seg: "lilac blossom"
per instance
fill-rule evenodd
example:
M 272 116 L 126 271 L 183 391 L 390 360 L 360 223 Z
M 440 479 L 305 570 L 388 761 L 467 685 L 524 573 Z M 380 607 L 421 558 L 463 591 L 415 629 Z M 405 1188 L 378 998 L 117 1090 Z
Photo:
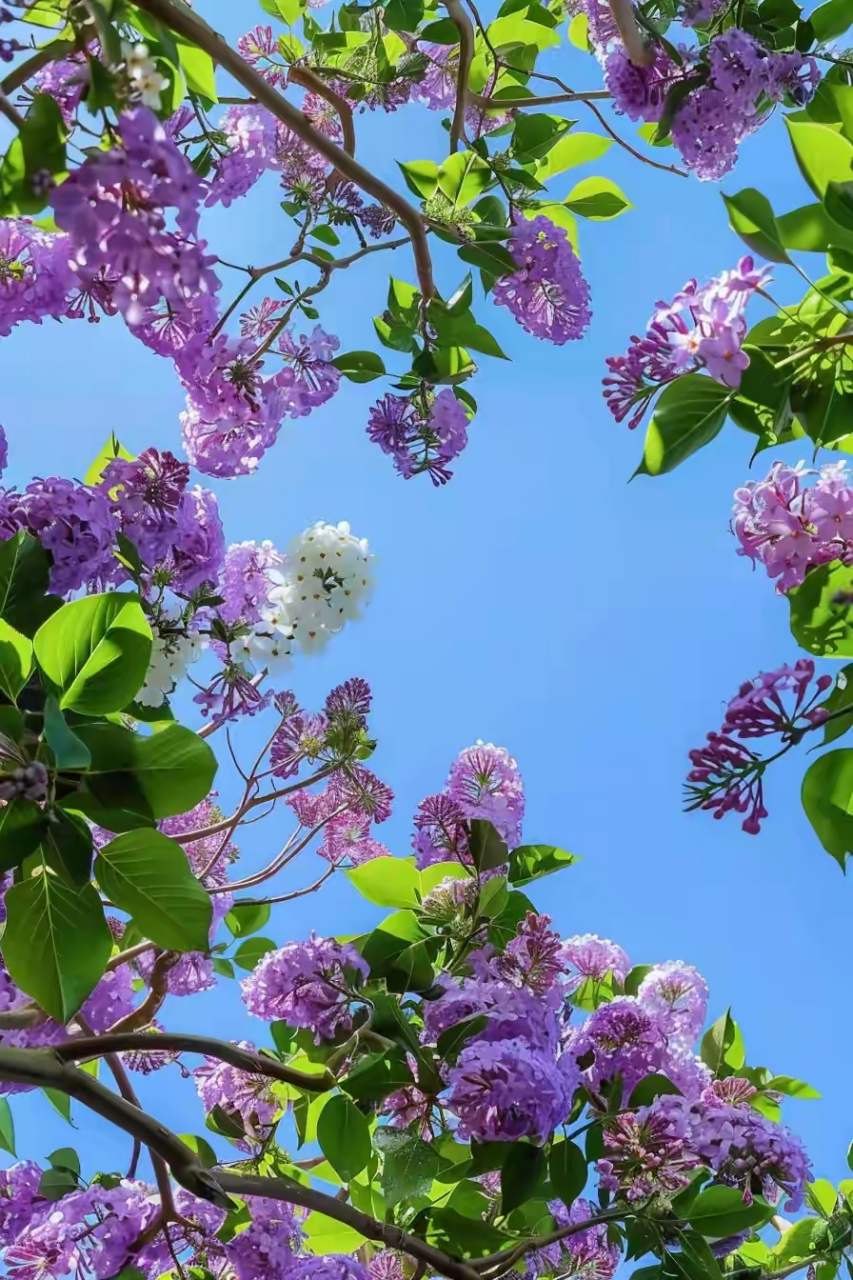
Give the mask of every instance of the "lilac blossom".
M 152 567 L 167 556 L 179 536 L 179 521 L 183 496 L 189 479 L 189 467 L 169 452 L 148 448 L 132 461 L 118 458 L 108 463 L 103 472 L 100 487 L 108 495 L 112 495 L 113 510 L 121 530 L 136 546 L 143 564 Z M 116 562 L 116 576 L 121 576 L 121 566 Z
M 359 677 L 353 677 L 334 687 L 327 696 L 325 710 L 328 719 L 337 722 L 344 722 L 362 729 L 367 728 L 367 716 L 370 710 L 372 699 L 371 688 L 367 681 Z
M 708 988 L 703 978 L 694 967 L 679 961 L 653 966 L 643 979 L 637 992 L 637 1002 L 655 1018 L 670 1042 L 676 1039 L 692 1047 L 703 1026 L 707 1010 Z
M 197 485 L 184 492 L 177 514 L 177 529 L 169 558 L 173 574 L 172 582 L 173 588 L 189 594 L 206 582 L 216 584 L 225 558 L 224 535 L 215 494 Z
M 660 1196 L 672 1196 L 689 1184 L 691 1172 L 701 1164 L 699 1156 L 691 1147 L 685 1135 L 664 1112 L 651 1107 L 616 1117 L 604 1129 L 605 1155 L 597 1164 L 601 1188 L 614 1194 L 621 1194 L 630 1204 Z
M 165 128 L 149 109 L 139 106 L 119 116 L 118 133 L 121 145 L 89 157 L 49 196 L 57 225 L 69 234 L 72 267 L 84 287 L 101 268 L 108 268 L 117 278 L 113 299 L 131 326 L 143 318 L 144 310 L 165 297 L 179 310 L 189 298 L 201 293 L 215 293 L 219 286 L 203 243 L 196 241 L 198 209 L 205 188 Z M 167 229 L 166 210 L 174 210 L 176 230 Z
M 453 475 L 446 465 L 460 455 L 467 443 L 468 417 L 464 407 L 449 387 L 437 393 L 429 406 L 422 395 L 403 397 L 389 393 L 372 407 L 367 429 L 368 436 L 383 452 L 392 457 L 396 471 L 406 479 L 426 471 L 436 486 L 446 483 Z
M 370 819 L 364 816 L 353 815 L 346 812 L 330 819 L 325 828 L 322 842 L 317 850 L 318 854 L 336 867 L 346 860 L 353 866 L 358 866 L 377 857 L 391 856 L 390 850 L 372 837 L 370 829 Z
M 225 135 L 228 151 L 223 155 L 216 157 L 216 171 L 205 202 L 208 207 L 220 202 L 226 209 L 235 200 L 247 194 L 267 169 L 276 163 L 277 122 L 270 112 L 261 106 L 242 105 L 227 107 L 219 124 L 220 131 Z
M 57 477 L 33 480 L 22 493 L 7 491 L 0 496 L 0 529 L 7 538 L 22 528 L 39 540 L 52 557 L 50 585 L 53 592 L 63 596 L 86 584 L 95 586 L 111 577 L 114 562 L 113 551 L 118 524 L 107 495 L 99 489 Z
M 524 1136 L 542 1144 L 568 1114 L 578 1075 L 564 1057 L 555 1062 L 553 1055 L 534 1049 L 525 1038 L 489 1042 L 481 1039 L 466 1045 L 448 1076 L 450 1088 L 444 1104 L 459 1120 L 458 1136 L 483 1141 L 514 1141 Z
M 340 345 L 339 338 L 325 333 L 320 326 L 316 325 L 311 335 L 299 334 L 298 339 L 290 329 L 286 329 L 278 336 L 277 347 L 285 361 L 293 370 L 296 377 L 296 387 L 304 415 L 328 401 L 339 388 L 341 374 L 331 361 Z
M 529 989 L 512 986 L 500 980 L 469 978 L 457 986 L 447 977 L 438 981 L 445 987 L 445 994 L 425 1005 L 423 1038 L 430 1043 L 436 1043 L 445 1030 L 471 1018 L 485 1016 L 485 1027 L 475 1035 L 477 1040 L 497 1041 L 504 1040 L 525 1040 L 533 1047 L 544 1052 L 556 1050 L 559 1033 L 558 1019 L 559 1001 L 558 993 L 552 990 L 544 998 L 533 994 Z
M 246 1229 L 237 1233 L 226 1245 L 226 1254 L 239 1280 L 290 1280 L 301 1240 L 301 1231 L 293 1206 L 283 1201 L 255 1196 L 246 1196 L 246 1202 L 251 1214 L 251 1223 Z
M 837 560 L 847 563 L 853 559 L 853 478 L 842 460 L 815 470 L 775 462 L 764 480 L 750 482 L 735 491 L 732 528 L 739 542 L 738 553 L 762 564 L 770 578 L 777 578 L 777 592 L 784 593 L 802 583 L 809 568 Z
M 459 53 L 459 45 L 440 45 L 432 44 L 420 51 L 429 59 L 429 64 L 416 89 L 418 96 L 430 110 L 447 110 L 455 104 L 457 84 Z
M 291 1273 L 292 1280 L 370 1280 L 365 1268 L 356 1258 L 342 1254 L 325 1254 L 320 1256 L 305 1255 L 295 1259 Z
M 273 1122 L 281 1108 L 273 1093 L 269 1077 L 249 1072 L 213 1058 L 206 1058 L 205 1063 L 194 1070 L 193 1075 L 197 1092 L 207 1113 L 218 1107 L 227 1113 L 238 1116 L 247 1136 L 260 1142 L 269 1136 Z M 256 1053 L 255 1045 L 248 1041 L 240 1041 L 238 1047 L 248 1052 Z
M 551 918 L 547 915 L 538 915 L 531 910 L 517 927 L 516 934 L 508 943 L 503 954 L 495 957 L 491 963 L 492 969 L 499 978 L 514 987 L 525 987 L 537 996 L 542 997 L 555 986 L 564 971 L 560 936 L 550 929 Z
M 418 867 L 422 869 L 436 862 L 460 862 L 468 866 L 472 862 L 468 846 L 468 834 L 465 816 L 460 807 L 445 791 L 425 798 L 420 803 L 414 819 L 415 832 L 412 841 Z
M 122 964 L 112 970 L 105 972 L 92 993 L 82 1006 L 81 1013 L 96 1034 L 104 1032 L 134 1009 L 136 1002 L 136 995 L 133 985 L 133 974 L 129 964 Z
M 404 1268 L 404 1255 L 392 1249 L 384 1249 L 371 1256 L 367 1269 L 371 1280 L 406 1280 L 406 1274 Z
M 237 40 L 237 48 L 244 59 L 259 72 L 268 83 L 274 86 L 286 84 L 287 70 L 283 63 L 275 61 L 278 50 L 278 41 L 271 27 L 258 25 Z
M 368 977 L 369 968 L 353 946 L 312 936 L 308 942 L 288 944 L 264 955 L 252 973 L 242 981 L 243 999 L 249 1012 L 268 1021 L 282 1018 L 294 1027 L 313 1030 L 316 1043 L 334 1038 L 339 1030 L 349 1030 L 352 1024 L 352 982 L 358 984 Z
M 582 274 L 580 263 L 564 228 L 558 227 L 548 217 L 540 216 L 517 223 L 508 248 L 518 267 L 518 271 L 497 280 L 493 292 L 495 305 L 508 307 L 520 325 L 534 336 L 562 345 L 583 336 L 591 320 L 589 287 Z
M 40 322 L 47 317 L 59 318 L 68 312 L 67 297 L 74 284 L 74 276 L 69 263 L 72 251 L 68 237 L 44 231 L 25 218 L 2 218 L 0 222 L 0 337 L 6 337 L 19 322 Z
M 725 272 L 701 287 L 691 279 L 670 303 L 658 302 L 643 337 L 634 335 L 626 355 L 606 358 L 609 375 L 603 380 L 605 400 L 618 423 L 630 414 L 628 425 L 633 430 L 641 421 L 655 393 L 665 384 L 686 373 L 705 368 L 713 379 L 730 388 L 737 389 L 750 359 L 741 348 L 747 329 L 744 313 L 750 299 L 769 282 L 769 267 L 755 271 L 753 258 L 746 256 L 740 259 L 736 270 Z
M 732 811 L 748 814 L 741 825 L 748 834 L 758 834 L 761 820 L 768 816 L 763 797 L 763 775 L 767 761 L 740 743 L 745 739 L 778 735 L 783 744 L 794 744 L 806 732 L 823 724 L 829 712 L 815 703 L 832 684 L 832 676 L 821 675 L 810 690 L 816 672 L 812 659 L 799 659 L 792 668 L 786 665 L 744 683 L 728 705 L 720 732 L 707 734 L 707 744 L 688 753 L 694 768 L 687 775 L 688 808 L 711 810 L 717 819 Z M 782 695 L 794 693 L 791 705 L 786 705 Z
M 641 1079 L 661 1069 L 666 1047 L 662 1030 L 657 1020 L 630 997 L 617 997 L 613 1001 L 600 1005 L 578 1029 L 571 1040 L 570 1051 L 584 1072 L 584 1076 L 596 1093 L 619 1076 L 626 1097 Z
M 569 980 L 567 986 L 570 991 L 576 990 L 588 979 L 598 982 L 604 980 L 610 972 L 618 984 L 623 984 L 631 968 L 631 961 L 623 949 L 608 939 L 603 939 L 594 934 L 584 934 L 567 939 L 562 945 L 561 959 L 566 967 L 578 971 Z
M 626 51 L 620 47 L 609 54 L 605 66 L 605 83 L 613 98 L 616 109 L 633 121 L 658 122 L 662 115 L 667 95 L 673 84 L 684 76 L 684 70 L 678 68 L 660 44 L 652 48 L 653 60 L 647 65 L 640 66 L 631 61 Z
M 32 86 L 35 92 L 48 94 L 59 106 L 66 127 L 72 123 L 78 107 L 90 85 L 90 75 L 85 56 L 79 53 L 74 53 L 69 58 L 50 62 L 33 77 Z
M 269 335 L 274 329 L 285 306 L 282 301 L 267 297 L 240 316 L 240 327 L 241 337 L 255 341 L 259 341 Z
M 504 748 L 478 741 L 475 745 L 463 750 L 451 767 L 446 789 L 451 800 L 455 802 L 466 819 L 485 819 L 491 823 L 510 847 L 516 846 L 521 840 L 521 825 L 525 806 L 523 784 L 516 762 Z
M 223 602 L 219 607 L 219 612 L 224 621 L 233 626 L 240 622 L 248 624 L 260 621 L 268 602 L 268 594 L 283 564 L 283 558 L 269 540 L 259 543 L 251 541 L 232 544 L 225 553 L 221 591 Z

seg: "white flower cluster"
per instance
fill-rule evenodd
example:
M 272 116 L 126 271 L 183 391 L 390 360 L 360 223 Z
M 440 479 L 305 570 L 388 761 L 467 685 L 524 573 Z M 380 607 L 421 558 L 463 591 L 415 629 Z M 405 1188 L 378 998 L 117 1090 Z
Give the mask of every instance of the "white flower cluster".
M 161 108 L 161 93 L 168 85 L 167 79 L 161 75 L 154 60 L 150 56 L 148 47 L 143 43 L 133 44 L 122 42 L 121 50 L 132 92 L 139 97 L 143 105 L 155 111 Z
M 150 665 L 142 688 L 135 698 L 140 705 L 152 708 L 160 707 L 168 696 L 173 692 L 178 681 L 185 675 L 189 665 L 199 658 L 205 646 L 201 637 L 193 635 L 185 636 L 172 634 L 158 635 L 155 631 Z
M 331 636 L 340 632 L 347 622 L 357 619 L 372 596 L 377 557 L 371 554 L 367 540 L 354 538 L 346 521 L 333 525 L 320 521 L 293 539 L 282 559 L 280 568 L 268 568 L 269 588 L 266 607 L 262 608 L 262 619 L 232 647 L 235 657 L 256 667 L 272 669 L 298 649 L 307 653 L 321 652 Z

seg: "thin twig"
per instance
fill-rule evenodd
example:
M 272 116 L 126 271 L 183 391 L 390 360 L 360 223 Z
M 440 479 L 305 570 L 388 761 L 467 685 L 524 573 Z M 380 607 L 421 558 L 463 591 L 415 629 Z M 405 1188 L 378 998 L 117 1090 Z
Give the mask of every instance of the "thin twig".
M 242 817 L 255 807 L 271 802 L 309 786 L 328 776 L 337 769 L 338 765 L 327 765 L 302 781 L 261 796 L 253 797 L 242 805 L 229 817 L 207 827 L 170 836 L 176 843 L 183 844 L 191 843 L 226 830 L 231 827 L 235 820 Z
M 7 118 L 18 131 L 24 126 L 25 122 L 24 118 L 11 103 L 3 92 L 0 90 L 0 113 Z
M 644 40 L 640 32 L 631 0 L 608 0 L 609 6 L 612 12 L 630 62 L 638 66 L 648 66 L 654 59 L 654 54 Z
M 483 109 L 491 110 L 536 109 L 543 106 L 571 102 L 587 102 L 591 100 L 610 100 L 613 96 L 606 90 L 567 92 L 552 95 L 534 96 L 523 98 L 505 98 L 492 96 L 488 97 L 469 90 L 468 97 L 471 104 Z
M 322 98 L 333 107 L 339 118 L 342 134 L 342 148 L 351 157 L 355 156 L 356 140 L 352 107 L 345 97 L 338 93 L 319 76 L 308 67 L 292 66 L 289 71 L 289 80 L 301 85 Z M 335 169 L 326 181 L 326 190 L 332 193 L 344 175 Z
M 410 235 L 421 292 L 424 298 L 430 299 L 434 293 L 432 265 L 427 236 L 421 215 L 409 202 L 310 124 L 306 116 L 283 97 L 202 19 L 185 5 L 168 0 L 138 0 L 138 7 L 204 50 L 299 138 L 328 160 L 337 170 L 394 212 Z
M 335 870 L 335 866 L 331 865 L 318 880 L 309 886 L 289 893 L 273 897 L 254 899 L 241 899 L 241 905 L 274 905 L 292 901 L 316 891 L 328 880 Z

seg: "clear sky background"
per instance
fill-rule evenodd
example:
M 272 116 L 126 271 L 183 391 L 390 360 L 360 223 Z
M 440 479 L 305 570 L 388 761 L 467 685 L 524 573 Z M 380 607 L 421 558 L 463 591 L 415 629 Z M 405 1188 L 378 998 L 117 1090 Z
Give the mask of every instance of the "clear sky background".
M 613 223 L 581 223 L 582 265 L 592 288 L 594 320 L 586 339 L 559 349 L 531 338 L 487 299 L 474 306 L 514 362 L 484 360 L 471 390 L 480 402 L 469 445 L 449 486 L 436 491 L 425 476 L 405 483 L 364 433 L 369 407 L 384 386 L 345 384 L 332 402 L 306 419 L 286 423 L 255 477 L 215 484 L 229 541 L 271 538 L 278 546 L 316 519 L 347 520 L 381 558 L 377 595 L 364 620 L 347 628 L 322 658 L 297 660 L 290 681 L 304 705 L 319 706 L 331 685 L 356 673 L 370 680 L 375 696 L 376 769 L 397 792 L 396 813 L 380 832 L 395 854 L 408 854 L 412 814 L 420 797 L 441 787 L 455 753 L 478 738 L 508 746 L 524 773 L 527 797 L 525 838 L 569 847 L 584 860 L 531 891 L 564 935 L 592 931 L 619 941 L 636 963 L 682 958 L 698 966 L 711 986 L 711 1018 L 731 1006 L 744 1031 L 749 1062 L 810 1081 L 824 1100 L 787 1103 L 787 1121 L 807 1139 L 819 1175 L 844 1177 L 853 1116 L 848 1078 L 852 1040 L 848 975 L 853 888 L 819 845 L 799 806 L 804 752 L 775 766 L 767 786 L 768 819 L 758 839 L 741 833 L 737 819 L 681 813 L 688 750 L 719 724 L 724 705 L 742 680 L 800 656 L 771 583 L 737 555 L 728 524 L 733 489 L 747 479 L 752 439 L 730 424 L 714 444 L 670 476 L 627 483 L 641 453 L 641 436 L 613 423 L 601 396 L 603 361 L 643 327 L 655 300 L 733 265 L 744 247 L 728 228 L 718 186 L 656 172 L 614 146 L 606 157 L 555 181 L 562 198 L 580 177 L 600 172 L 617 180 L 635 206 Z M 3 341 L 2 419 L 11 442 L 7 482 L 23 487 L 33 475 L 82 475 L 112 429 L 134 453 L 149 445 L 178 450 L 182 393 L 171 365 L 135 341 L 117 319 L 23 327 Z M 203 228 L 215 253 L 256 266 L 286 256 L 294 236 L 270 176 L 245 201 L 205 214 Z M 320 301 L 323 327 L 340 336 L 343 351 L 375 346 L 370 317 L 383 309 L 389 271 L 412 281 L 410 256 L 400 249 L 338 274 Z M 414 106 L 395 114 L 358 117 L 359 158 L 400 186 L 394 159 L 439 158 L 446 137 L 436 115 Z M 782 213 L 809 200 L 778 119 L 744 145 L 726 193 L 757 185 Z M 280 944 L 309 934 L 354 932 L 378 917 L 342 876 L 321 894 L 275 910 L 266 932 Z M 236 985 L 223 980 L 215 994 L 166 1004 L 163 1021 L 170 1026 L 265 1040 L 262 1024 L 244 1017 Z M 22 1154 L 38 1157 L 75 1139 L 42 1098 L 14 1099 Z M 202 1131 L 202 1108 L 172 1070 L 143 1082 L 143 1095 L 166 1123 L 181 1131 Z M 262 865 L 280 848 L 289 830 L 282 812 L 244 836 L 244 866 Z M 262 16 L 254 3 L 205 0 L 201 11 L 234 39 Z M 124 1165 L 128 1140 L 87 1119 L 92 1168 Z M 562 49 L 542 63 L 576 85 L 601 83 L 591 58 Z M 463 275 L 454 254 L 436 245 L 438 286 L 447 297 Z M 308 885 L 319 871 L 312 856 L 289 882 Z M 779 296 L 798 296 L 794 274 L 780 269 Z M 599 129 L 580 107 L 578 129 Z M 235 794 L 223 766 L 223 804 Z M 762 476 L 776 454 L 765 454 L 753 473 Z M 812 276 L 824 266 L 811 254 Z

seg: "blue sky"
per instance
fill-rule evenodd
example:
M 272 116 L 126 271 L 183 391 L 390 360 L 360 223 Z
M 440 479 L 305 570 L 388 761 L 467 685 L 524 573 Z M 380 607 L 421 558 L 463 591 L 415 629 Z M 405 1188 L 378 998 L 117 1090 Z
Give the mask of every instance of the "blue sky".
M 747 478 L 751 439 L 730 425 L 713 445 L 671 476 L 627 482 L 641 453 L 641 436 L 613 423 L 601 397 L 602 362 L 643 325 L 655 300 L 734 264 L 743 247 L 728 229 L 718 187 L 653 171 L 614 146 L 604 159 L 555 180 L 560 198 L 583 176 L 599 172 L 617 180 L 635 206 L 615 222 L 581 224 L 582 265 L 592 287 L 594 320 L 585 340 L 557 349 L 526 336 L 506 312 L 481 299 L 475 308 L 514 362 L 486 360 L 471 388 L 480 407 L 454 481 L 438 492 L 425 477 L 404 483 L 365 435 L 365 421 L 381 385 L 345 385 L 334 401 L 307 419 L 287 424 L 255 477 L 216 485 L 229 541 L 269 538 L 279 544 L 316 519 L 347 520 L 382 559 L 377 595 L 364 621 L 347 629 L 321 658 L 298 660 L 290 682 L 304 703 L 319 705 L 331 685 L 354 673 L 370 679 L 375 695 L 376 769 L 397 791 L 396 812 L 382 833 L 395 854 L 408 854 L 412 812 L 421 796 L 440 787 L 456 751 L 480 738 L 507 746 L 520 763 L 527 789 L 526 839 L 566 846 L 584 859 L 531 894 L 564 934 L 592 931 L 617 940 L 637 963 L 682 958 L 697 965 L 709 981 L 713 1018 L 731 1006 L 743 1029 L 750 1063 L 808 1080 L 824 1093 L 822 1102 L 790 1102 L 787 1119 L 806 1139 L 822 1176 L 843 1177 L 853 1109 L 844 1070 L 853 1042 L 845 985 L 852 888 L 818 844 L 798 804 L 804 756 L 777 765 L 766 790 L 770 816 L 759 839 L 743 835 L 736 820 L 680 812 L 687 751 L 720 722 L 723 705 L 745 678 L 799 656 L 786 624 L 787 606 L 736 551 L 728 526 L 732 490 Z M 136 342 L 117 320 L 21 328 L 4 341 L 2 420 L 10 440 L 9 484 L 24 485 L 33 474 L 81 475 L 112 429 L 134 453 L 150 444 L 177 450 L 181 391 L 170 365 Z M 203 226 L 214 251 L 233 261 L 262 264 L 285 256 L 293 238 L 271 178 L 231 210 L 206 213 Z M 373 346 L 371 317 L 383 308 L 389 271 L 413 280 L 410 258 L 403 249 L 340 274 L 321 299 L 322 323 L 350 350 Z M 395 183 L 395 160 L 439 157 L 445 136 L 435 116 L 416 106 L 389 117 L 358 117 L 359 156 Z M 745 144 L 726 193 L 757 185 L 784 212 L 809 200 L 778 120 Z M 278 940 L 354 931 L 376 919 L 376 912 L 337 876 L 323 894 L 276 910 L 266 933 Z M 244 1018 L 234 983 L 213 994 L 165 1006 L 168 1026 L 263 1038 L 263 1027 Z M 22 1154 L 38 1157 L 73 1138 L 41 1097 L 15 1100 Z M 201 1110 L 174 1075 L 150 1080 L 141 1091 L 164 1121 L 182 1132 L 201 1130 Z M 245 865 L 259 865 L 279 848 L 289 829 L 278 814 L 243 839 Z M 104 1168 L 125 1162 L 127 1141 L 95 1122 L 80 1142 Z M 254 6 L 207 2 L 202 11 L 234 38 L 261 16 Z M 574 83 L 595 84 L 597 68 L 579 52 L 549 54 L 552 69 Z M 463 274 L 452 252 L 437 253 L 438 287 L 448 296 Z M 308 884 L 317 874 L 316 859 L 298 869 L 291 883 Z M 796 281 L 777 285 L 782 297 L 797 296 Z M 223 766 L 223 801 L 235 792 Z

